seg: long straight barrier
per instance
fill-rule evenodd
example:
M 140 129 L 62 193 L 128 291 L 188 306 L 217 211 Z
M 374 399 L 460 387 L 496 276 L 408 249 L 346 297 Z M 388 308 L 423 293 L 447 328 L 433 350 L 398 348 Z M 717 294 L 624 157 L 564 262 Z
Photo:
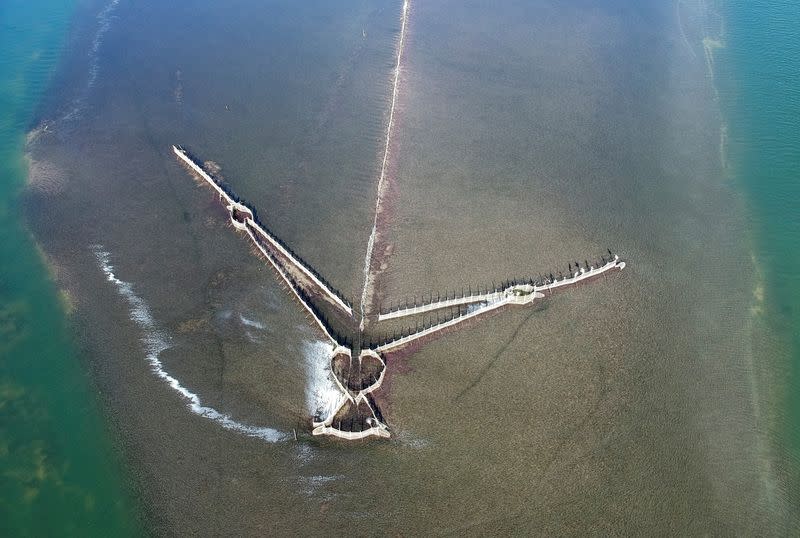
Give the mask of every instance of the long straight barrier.
M 345 311 L 348 315 L 352 316 L 353 312 L 351 307 L 345 303 L 339 295 L 334 292 L 326 285 L 309 269 L 301 262 L 274 237 L 262 227 L 253 219 L 248 218 L 247 223 L 251 226 L 277 250 L 285 257 L 318 287 L 340 308 Z
M 230 205 L 231 205 L 237 202 L 201 167 L 192 160 L 188 155 L 185 150 L 173 145 L 173 150 L 176 155 L 216 190 L 223 199 Z
M 598 268 L 592 267 L 588 270 L 578 271 L 572 275 L 545 285 L 533 286 L 533 292 L 522 294 L 514 293 L 515 289 L 531 287 L 526 285 L 520 286 L 512 286 L 502 291 L 477 297 L 484 297 L 482 301 L 475 301 L 470 297 L 434 303 L 419 307 L 393 312 L 395 318 L 433 310 L 442 307 L 436 306 L 449 302 L 448 306 L 455 306 L 459 300 L 469 300 L 460 304 L 466 304 L 478 302 L 488 303 L 462 316 L 455 317 L 447 321 L 427 328 L 385 344 L 377 346 L 374 350 L 380 352 L 386 352 L 399 348 L 417 340 L 504 306 L 513 304 L 520 305 L 529 304 L 539 298 L 544 297 L 544 292 L 577 284 L 581 282 L 598 276 L 608 271 L 616 269 L 624 269 L 626 263 L 615 256 L 613 260 Z M 421 310 L 427 306 L 427 310 Z
M 468 296 L 440 301 L 397 310 L 386 313 L 382 313 L 378 315 L 378 321 L 390 320 L 408 316 L 415 315 L 446 308 L 457 306 L 469 305 L 474 303 L 489 302 L 500 300 L 505 295 L 506 291 L 513 288 L 508 288 L 505 290 L 482 294 L 475 294 Z
M 616 257 L 598 268 L 591 267 L 587 270 L 583 269 L 561 280 L 555 279 L 551 283 L 531 286 L 527 284 L 510 286 L 502 290 L 483 294 L 477 294 L 434 302 L 396 310 L 378 315 L 378 321 L 394 319 L 421 314 L 437 310 L 456 306 L 469 305 L 475 303 L 490 302 L 500 300 L 506 296 L 514 293 L 516 289 L 527 293 L 531 291 L 542 293 L 546 291 L 551 292 L 559 288 L 574 285 L 584 280 L 593 278 L 613 269 L 623 269 L 626 265 Z
M 379 346 L 373 349 L 378 352 L 388 352 L 406 345 L 412 342 L 461 323 L 485 313 L 502 307 L 511 304 L 523 304 L 517 296 L 511 295 L 501 299 L 490 303 L 462 316 L 458 316 L 440 324 L 434 325 L 428 328 Z
M 591 267 L 587 270 L 582 269 L 574 273 L 574 274 L 559 281 L 557 279 L 550 283 L 543 285 L 536 286 L 536 290 L 542 292 L 555 290 L 559 288 L 577 284 L 582 281 L 590 279 L 612 270 L 620 270 L 624 269 L 626 265 L 624 261 L 620 261 L 618 256 L 614 256 L 614 258 L 603 265 L 599 267 Z
M 293 281 L 286 273 L 278 262 L 274 258 L 261 244 L 255 236 L 252 230 L 248 227 L 246 231 L 255 245 L 271 264 L 276 271 L 282 278 L 291 290 L 303 307 L 310 313 L 312 317 L 325 334 L 331 341 L 337 347 L 341 344 L 336 340 L 327 326 L 316 313 L 315 309 L 310 306 L 296 287 Z
M 280 241 L 267 231 L 254 219 L 248 218 L 247 223 L 252 227 L 309 279 L 337 306 L 346 312 L 350 316 L 354 315 L 352 309 L 342 298 L 321 281 L 319 277 L 292 253 L 282 245 Z M 223 189 L 216 180 L 212 178 L 209 174 L 190 157 L 185 150 L 174 145 L 173 150 L 176 155 L 215 189 L 226 202 L 228 206 L 241 203 Z

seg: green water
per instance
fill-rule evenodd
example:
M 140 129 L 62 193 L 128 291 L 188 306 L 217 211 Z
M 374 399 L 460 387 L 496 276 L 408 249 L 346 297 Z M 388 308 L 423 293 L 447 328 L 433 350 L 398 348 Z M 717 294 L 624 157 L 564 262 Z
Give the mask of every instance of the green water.
M 92 391 L 74 349 L 62 303 L 32 239 L 20 222 L 19 195 L 27 172 L 23 155 L 26 133 L 39 100 L 47 86 L 59 58 L 72 10 L 72 3 L 58 0 L 4 0 L 0 5 L 0 161 L 0 536 L 55 536 L 59 535 L 118 536 L 138 534 L 138 526 L 119 465 Z
M 795 0 L 736 0 L 725 5 L 723 14 L 726 24 L 723 46 L 717 55 L 721 61 L 717 68 L 724 114 L 729 124 L 729 157 L 732 176 L 745 190 L 751 209 L 752 230 L 758 267 L 763 279 L 763 300 L 757 307 L 758 328 L 767 336 L 755 341 L 764 347 L 756 350 L 756 355 L 764 360 L 763 366 L 774 369 L 766 377 L 776 403 L 769 417 L 780 453 L 778 474 L 787 480 L 785 486 L 791 498 L 796 498 L 800 482 L 800 327 L 800 33 L 800 10 Z
M 702 147 L 704 96 L 680 98 L 694 74 L 672 73 L 682 90 L 663 96 L 652 89 L 671 79 L 647 68 L 668 65 L 677 37 L 669 25 L 639 34 L 645 22 L 673 21 L 675 11 L 661 2 L 621 2 L 619 11 L 576 10 L 544 2 L 518 3 L 487 18 L 486 7 L 433 1 L 414 5 L 398 126 L 400 183 L 412 209 L 442 198 L 475 220 L 405 230 L 407 267 L 397 254 L 387 276 L 414 286 L 392 290 L 396 297 L 472 275 L 478 281 L 551 266 L 598 245 L 623 246 L 635 263 L 620 277 L 548 304 L 548 311 L 493 320 L 493 328 L 439 340 L 407 360 L 393 387 L 389 418 L 399 440 L 352 451 L 324 445 L 273 446 L 238 437 L 209 422 L 193 421 L 181 400 L 149 372 L 141 350 L 92 357 L 105 368 L 96 378 L 135 443 L 130 455 L 146 472 L 140 480 L 158 532 L 223 534 L 374 529 L 372 520 L 411 534 L 468 523 L 476 529 L 538 529 L 541 534 L 614 527 L 645 535 L 669 521 L 689 535 L 748 524 L 753 498 L 748 397 L 738 357 L 726 362 L 749 336 L 733 302 L 733 322 L 724 324 L 728 275 L 713 275 L 719 264 L 747 267 L 730 243 L 707 245 L 728 222 L 717 208 L 716 176 L 704 184 L 706 162 L 717 162 L 715 142 Z M 135 338 L 120 300 L 84 250 L 91 240 L 110 246 L 114 264 L 149 304 L 161 324 L 173 317 L 196 329 L 161 359 L 203 398 L 253 422 L 294 428 L 306 381 L 289 346 L 265 330 L 255 344 L 219 321 L 255 289 L 258 304 L 246 306 L 276 332 L 301 342 L 293 308 L 247 251 L 239 252 L 237 285 L 207 284 L 229 264 L 237 244 L 226 231 L 210 233 L 211 206 L 167 153 L 177 140 L 222 163 L 238 191 L 268 213 L 271 225 L 336 282 L 359 281 L 360 258 L 334 264 L 336 253 L 363 249 L 366 234 L 337 239 L 337 231 L 371 222 L 374 154 L 380 143 L 399 3 L 353 2 L 353 12 L 321 2 L 270 8 L 243 0 L 234 9 L 204 0 L 196 3 L 120 3 L 118 31 L 103 46 L 105 62 L 81 130 L 51 144 L 74 154 L 73 189 L 38 201 L 58 225 L 42 224 L 41 242 L 58 244 L 72 275 L 83 280 L 84 337 Z M 140 532 L 124 477 L 72 341 L 63 303 L 22 223 L 17 196 L 24 183 L 24 138 L 59 56 L 71 8 L 53 0 L 0 2 L 0 190 L 0 535 L 120 535 Z M 759 388 L 772 395 L 764 413 L 777 440 L 781 499 L 796 497 L 800 440 L 798 269 L 798 120 L 800 116 L 798 11 L 791 1 L 725 4 L 725 48 L 715 49 L 714 72 L 728 126 L 730 174 L 746 193 L 763 294 L 757 289 L 755 355 L 764 372 Z M 516 219 L 531 243 L 519 261 L 507 255 L 513 236 L 495 242 L 499 253 L 448 259 L 440 254 L 474 250 L 475 231 L 497 222 L 499 237 Z M 110 195 L 117 211 L 108 228 L 96 229 L 93 218 Z M 492 177 L 519 197 L 491 194 L 472 178 Z M 601 302 L 617 315 L 588 322 L 583 315 Z M 131 162 L 109 158 L 108 139 L 117 152 L 145 156 Z M 676 271 L 655 264 L 667 251 L 680 260 Z M 515 398 L 511 406 L 493 407 L 500 391 Z M 591 30 L 565 40 L 577 20 Z M 323 199 L 349 202 L 329 215 Z M 517 161 L 518 171 L 479 167 Z M 501 124 L 511 142 L 491 144 Z M 463 176 L 442 180 L 468 157 Z M 263 289 L 277 297 L 274 308 L 263 305 Z M 210 352 L 208 342 L 224 342 L 229 351 Z M 219 313 L 203 329 L 210 303 Z M 163 217 L 180 222 L 165 235 Z M 732 345 L 708 350 L 712 337 Z M 497 103 L 481 122 L 474 113 Z M 427 185 L 454 187 L 432 195 Z M 110 390 L 119 383 L 135 389 L 126 393 Z M 142 250 L 160 253 L 142 264 Z M 488 68 L 510 76 L 498 82 Z M 142 203 L 160 209 L 142 215 Z M 507 435 L 521 424 L 526 435 Z

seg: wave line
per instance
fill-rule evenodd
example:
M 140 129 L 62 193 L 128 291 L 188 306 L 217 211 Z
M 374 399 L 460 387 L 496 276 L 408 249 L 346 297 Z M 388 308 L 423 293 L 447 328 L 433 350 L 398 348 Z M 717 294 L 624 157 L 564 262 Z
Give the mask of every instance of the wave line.
M 389 153 L 394 116 L 398 93 L 398 89 L 402 55 L 403 51 L 408 17 L 409 0 L 404 0 L 402 11 L 400 37 L 397 49 L 397 57 L 395 67 L 391 102 L 384 151 L 378 183 L 377 190 L 376 205 L 372 230 L 368 242 L 364 268 L 364 279 L 361 297 L 361 321 L 360 326 L 363 331 L 365 320 L 366 302 L 372 277 L 370 269 L 372 262 L 375 240 L 377 233 L 377 225 L 382 201 L 385 193 L 386 171 Z
M 167 372 L 159 358 L 160 354 L 171 347 L 168 336 L 158 329 L 147 305 L 134 291 L 131 283 L 121 280 L 115 275 L 113 266 L 110 262 L 110 253 L 104 250 L 101 245 L 94 245 L 90 247 L 108 281 L 115 285 L 119 294 L 127 300 L 131 309 L 131 318 L 145 334 L 141 339 L 146 349 L 146 360 L 149 364 L 152 372 L 183 398 L 188 409 L 195 414 L 215 422 L 226 429 L 272 443 L 288 440 L 289 435 L 272 428 L 253 426 L 236 421 L 231 416 L 203 404 L 199 396 L 182 385 L 179 380 Z

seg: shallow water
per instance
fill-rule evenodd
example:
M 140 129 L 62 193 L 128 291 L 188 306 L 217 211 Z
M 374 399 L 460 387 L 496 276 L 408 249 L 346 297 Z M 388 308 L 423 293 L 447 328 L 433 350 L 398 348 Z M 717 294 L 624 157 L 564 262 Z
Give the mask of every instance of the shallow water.
M 0 534 L 7 536 L 122 536 L 135 535 L 140 530 L 127 478 L 121 466 L 122 454 L 100 413 L 105 402 L 88 379 L 65 314 L 71 307 L 71 297 L 54 287 L 52 277 L 60 272 L 60 266 L 47 267 L 28 231 L 21 223 L 19 192 L 26 178 L 25 135 L 58 62 L 73 11 L 73 3 L 39 0 L 32 2 L 4 1 L 0 7 L 0 116 Z M 53 192 L 57 176 L 49 166 L 36 169 L 38 187 Z
M 719 113 L 702 46 L 707 18 L 699 3 L 617 2 L 610 5 L 509 2 L 490 7 L 471 2 L 412 2 L 390 165 L 391 182 L 377 286 L 381 301 L 551 271 L 614 248 L 630 263 L 622 274 L 544 301 L 537 308 L 505 312 L 434 341 L 413 354 L 390 356 L 381 404 L 394 438 L 351 445 L 309 436 L 309 414 L 331 398 L 321 339 L 267 267 L 231 227 L 211 192 L 196 185 L 170 153 L 177 142 L 221 166 L 222 175 L 278 235 L 346 294 L 358 297 L 389 105 L 401 2 L 238 2 L 130 3 L 120 0 L 98 55 L 98 75 L 76 115 L 55 123 L 33 148 L 33 162 L 64 177 L 57 197 L 46 189 L 32 190 L 27 203 L 33 227 L 53 263 L 65 268 L 58 281 L 75 296 L 76 316 L 100 386 L 109 398 L 155 533 L 376 532 L 375 524 L 404 533 L 524 530 L 542 533 L 628 532 L 771 532 L 770 461 L 760 435 L 751 350 L 753 269 L 742 199 L 728 182 L 719 158 Z M 64 103 L 81 99 L 86 74 L 68 60 L 60 78 Z M 222 426 L 219 415 L 242 427 L 276 433 L 268 441 Z M 73 109 L 53 97 L 47 117 Z M 218 415 L 195 413 L 189 392 Z
M 730 179 L 747 194 L 749 203 L 748 226 L 758 269 L 758 285 L 754 291 L 757 301 L 754 308 L 756 352 L 762 390 L 764 420 L 773 440 L 775 472 L 779 479 L 773 492 L 776 502 L 784 503 L 780 516 L 788 528 L 798 525 L 796 506 L 800 505 L 800 391 L 798 383 L 800 368 L 800 322 L 797 307 L 800 302 L 800 224 L 796 203 L 800 196 L 797 179 L 800 172 L 800 143 L 797 126 L 800 118 L 800 44 L 796 30 L 800 17 L 800 12 L 794 2 L 728 2 L 720 9 L 727 26 L 724 38 L 715 52 L 715 77 L 726 122 L 725 152 Z

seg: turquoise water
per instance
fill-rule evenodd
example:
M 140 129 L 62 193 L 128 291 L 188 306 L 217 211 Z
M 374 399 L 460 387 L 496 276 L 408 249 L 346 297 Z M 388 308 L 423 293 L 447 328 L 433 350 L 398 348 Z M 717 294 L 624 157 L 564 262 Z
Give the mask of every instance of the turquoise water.
M 83 285 L 78 306 L 87 347 L 101 349 L 97 381 L 129 436 L 128 455 L 146 472 L 139 479 L 156 533 L 370 532 L 373 520 L 403 532 L 523 529 L 554 535 L 616 529 L 647 536 L 671 521 L 673 533 L 688 535 L 759 528 L 751 431 L 747 377 L 737 353 L 749 337 L 741 298 L 750 289 L 714 269 L 727 262 L 746 271 L 750 260 L 737 247 L 743 234 L 716 177 L 716 108 L 706 101 L 707 84 L 691 65 L 667 75 L 657 69 L 688 58 L 674 26 L 675 9 L 661 2 L 629 2 L 575 10 L 547 2 L 511 3 L 503 9 L 452 2 L 414 3 L 398 119 L 399 184 L 410 208 L 430 217 L 430 200 L 450 202 L 457 218 L 414 228 L 416 218 L 396 218 L 399 250 L 386 277 L 411 287 L 394 289 L 390 299 L 474 277 L 477 282 L 552 266 L 603 244 L 626 249 L 631 269 L 605 283 L 547 303 L 547 310 L 494 319 L 486 329 L 440 340 L 399 364 L 388 408 L 395 440 L 353 450 L 324 444 L 265 445 L 192 418 L 181 401 L 150 372 L 140 348 L 97 346 L 97 338 L 139 342 L 126 305 L 102 276 L 86 247 L 96 242 L 109 247 L 116 270 L 149 305 L 158 324 L 176 335 L 176 347 L 159 357 L 182 382 L 236 418 L 302 432 L 307 425 L 299 316 L 257 261 L 217 223 L 206 192 L 195 188 L 167 150 L 176 140 L 219 162 L 238 191 L 263 211 L 280 235 L 343 288 L 358 282 L 366 234 L 340 232 L 371 224 L 375 156 L 380 149 L 399 2 L 351 2 L 351 10 L 323 2 L 263 4 L 248 0 L 225 6 L 205 0 L 187 3 L 121 2 L 102 52 L 103 70 L 69 136 L 49 140 L 54 159 L 71 154 L 70 189 L 40 199 L 39 238 Z M 25 178 L 24 137 L 57 60 L 71 9 L 47 0 L 0 5 L 2 108 L 0 192 L 0 517 L 2 534 L 134 535 L 139 529 L 115 453 L 80 363 L 58 294 L 21 222 L 16 198 Z M 798 221 L 792 210 L 797 198 L 798 38 L 795 5 L 763 2 L 726 4 L 724 49 L 708 41 L 728 127 L 730 174 L 748 195 L 752 235 L 763 285 L 755 289 L 756 353 L 771 400 L 766 413 L 781 449 L 775 476 L 789 479 L 780 497 L 796 495 L 800 407 L 797 394 Z M 265 321 L 265 330 L 239 328 L 230 312 Z M 498 252 L 473 252 L 481 232 Z M 587 320 L 600 304 L 616 315 Z M 659 266 L 666 252 L 676 260 L 674 269 Z M 115 201 L 113 219 L 103 210 L 108 197 Z M 516 224 L 529 245 L 507 233 Z M 109 158 L 116 152 L 139 156 L 131 161 Z M 500 392 L 512 403 L 494 407 Z M 491 193 L 482 177 L 502 187 Z
M 800 482 L 800 36 L 800 9 L 794 0 L 746 1 L 737 0 L 726 4 L 723 14 L 726 24 L 723 46 L 717 56 L 722 60 L 718 68 L 723 112 L 729 124 L 729 156 L 732 176 L 746 192 L 751 209 L 751 222 L 758 267 L 763 279 L 763 289 L 756 289 L 757 299 L 764 298 L 756 307 L 758 326 L 756 355 L 771 372 L 765 376 L 774 400 L 770 420 L 780 453 L 778 474 L 787 480 L 786 486 L 790 498 L 796 498 Z
M 57 64 L 72 11 L 72 3 L 54 0 L 0 2 L 0 152 L 0 534 L 6 536 L 121 536 L 138 534 L 138 525 L 117 457 L 99 412 L 99 406 L 76 353 L 64 313 L 68 301 L 60 299 L 32 239 L 20 222 L 19 194 L 25 180 L 26 166 L 23 154 L 26 134 L 33 114 Z

